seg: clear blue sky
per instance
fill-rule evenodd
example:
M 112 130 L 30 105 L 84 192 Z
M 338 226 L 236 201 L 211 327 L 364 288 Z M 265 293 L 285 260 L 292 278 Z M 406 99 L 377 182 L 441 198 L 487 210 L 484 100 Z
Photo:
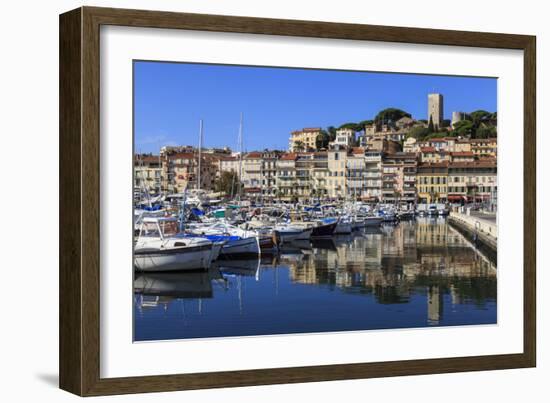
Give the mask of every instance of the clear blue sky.
M 269 148 L 287 149 L 290 132 L 305 127 L 317 127 L 338 126 L 344 123 L 372 119 L 377 112 L 388 107 L 400 108 L 410 113 L 417 119 L 427 119 L 427 93 L 434 91 L 444 94 L 444 116 L 449 120 L 453 111 L 471 111 L 482 109 L 494 112 L 497 106 L 497 79 L 483 78 L 318 70 L 148 62 L 137 61 L 134 66 L 135 134 L 135 152 L 157 152 L 162 145 L 198 145 L 199 119 L 204 119 L 204 147 L 229 146 L 236 151 L 240 112 L 244 113 L 244 149 L 248 151 Z

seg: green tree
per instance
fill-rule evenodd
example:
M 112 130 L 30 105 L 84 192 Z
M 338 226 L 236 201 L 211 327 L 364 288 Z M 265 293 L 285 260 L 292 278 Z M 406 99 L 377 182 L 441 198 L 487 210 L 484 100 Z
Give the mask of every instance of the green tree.
M 463 121 L 456 122 L 453 131 L 449 134 L 451 134 L 451 136 L 471 137 L 474 129 L 474 125 L 472 121 L 468 120 L 461 120 Z
M 329 141 L 334 141 L 336 137 L 336 127 L 332 126 L 328 126 L 326 130 L 326 133 L 327 131 L 329 137 Z
M 390 121 L 395 122 L 403 117 L 407 117 L 411 118 L 411 114 L 397 108 L 387 108 L 377 113 L 373 121 L 378 125 L 389 122 Z
M 418 140 L 421 140 L 430 133 L 428 128 L 426 128 L 422 126 L 415 126 L 408 131 L 407 137 L 412 137 Z
M 370 119 L 372 120 L 364 120 L 359 122 L 359 124 L 364 130 L 365 126 L 369 126 L 373 124 L 374 122 L 374 120 Z
M 497 136 L 497 132 L 496 127 L 495 127 L 491 125 L 486 125 L 488 126 L 482 126 L 477 128 L 474 135 L 475 138 L 480 139 L 492 138 Z
M 327 148 L 328 147 L 329 139 L 329 135 L 327 131 L 322 130 L 320 134 L 316 137 L 316 149 L 319 150 L 323 148 Z
M 229 171 L 223 171 L 220 176 L 215 182 L 215 188 L 217 192 L 222 192 L 227 195 L 231 195 L 236 193 L 242 186 L 240 186 L 239 179 L 237 173 L 233 170 Z
M 483 122 L 489 121 L 492 118 L 493 114 L 487 111 L 483 110 L 477 110 L 475 111 L 470 113 L 470 117 L 472 122 L 473 122 L 476 127 L 480 125 Z
M 294 150 L 298 152 L 303 152 L 305 149 L 305 144 L 301 141 L 298 141 L 294 142 Z
M 484 110 L 477 110 L 469 114 L 469 116 L 472 123 L 471 138 L 482 138 L 495 137 L 497 134 L 496 128 L 497 116 L 496 112 L 492 113 Z
M 363 130 L 365 128 L 359 123 L 347 122 L 349 123 L 345 123 L 340 126 L 339 125 L 339 129 L 344 129 L 344 128 L 353 130 L 354 132 L 358 132 Z

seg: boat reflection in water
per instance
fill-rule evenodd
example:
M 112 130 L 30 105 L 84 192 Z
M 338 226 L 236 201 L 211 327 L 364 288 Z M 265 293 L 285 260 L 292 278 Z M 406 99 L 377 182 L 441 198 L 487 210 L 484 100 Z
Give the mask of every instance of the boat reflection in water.
M 260 259 L 217 261 L 208 272 L 135 275 L 135 340 L 152 340 L 312 332 L 362 330 L 438 326 L 495 324 L 497 315 L 497 275 L 496 264 L 476 250 L 469 241 L 447 224 L 446 219 L 419 218 L 380 228 L 366 228 L 358 234 L 337 236 L 332 238 L 285 244 L 278 255 Z

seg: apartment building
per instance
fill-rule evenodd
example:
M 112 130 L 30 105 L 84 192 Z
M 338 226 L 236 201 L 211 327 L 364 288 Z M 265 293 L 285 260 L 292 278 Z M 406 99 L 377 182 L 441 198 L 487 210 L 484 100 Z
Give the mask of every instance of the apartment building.
M 239 160 L 238 156 L 225 156 L 219 158 L 219 169 L 220 173 L 225 172 L 236 172 L 239 177 L 241 176 L 239 171 L 240 171 L 239 167 L 242 165 Z
M 496 159 L 486 159 L 488 160 L 469 162 L 455 162 L 448 165 L 448 202 L 496 202 L 497 188 L 497 164 Z
M 379 151 L 367 149 L 364 154 L 365 164 L 365 169 L 363 173 L 363 200 L 373 202 L 381 201 L 382 181 L 382 159 L 383 153 Z
M 382 201 L 386 203 L 413 203 L 416 201 L 417 157 L 415 153 L 406 153 L 401 152 L 397 153 L 385 155 L 382 161 Z
M 497 157 L 497 138 L 490 138 L 488 139 L 470 139 L 469 142 L 470 146 L 470 150 L 478 157 Z
M 148 191 L 150 193 L 160 193 L 162 189 L 162 163 L 159 155 L 135 155 L 134 160 L 134 187 L 139 189 Z
M 296 194 L 295 184 L 296 178 L 296 167 L 297 153 L 288 153 L 282 155 L 278 160 L 276 164 L 276 182 L 277 194 L 280 199 L 286 201 L 294 201 Z
M 190 153 L 186 152 L 184 153 L 176 153 L 164 156 L 162 160 L 162 170 L 163 190 L 170 192 L 182 192 L 186 189 L 195 189 L 212 190 L 218 173 L 219 159 L 212 156 L 201 156 L 200 175 L 199 174 L 199 156 L 197 152 Z
M 289 139 L 289 152 L 303 152 L 312 151 L 316 150 L 316 142 L 317 138 L 321 133 L 321 128 L 304 128 L 301 130 L 293 131 Z
M 363 195 L 363 185 L 364 179 L 363 175 L 365 171 L 365 148 L 357 147 L 351 150 L 347 156 L 346 161 L 346 186 L 348 199 L 353 200 L 360 200 Z
M 355 131 L 351 129 L 347 128 L 343 128 L 336 130 L 336 132 L 335 141 L 330 143 L 330 146 L 335 145 L 346 147 L 350 147 L 354 145 L 355 141 Z
M 264 151 L 261 156 L 262 160 L 261 161 L 260 173 L 261 177 L 261 193 L 263 197 L 267 197 L 272 198 L 277 196 L 276 180 L 277 170 L 277 162 L 280 156 L 278 152 L 272 151 Z
M 447 188 L 448 172 L 449 163 L 446 160 L 445 162 L 429 163 L 421 162 L 417 167 L 416 189 L 418 202 L 423 203 L 431 203 L 446 202 L 448 192 Z
M 242 174 L 241 181 L 243 184 L 245 194 L 252 196 L 261 194 L 262 176 L 262 166 L 263 160 L 261 152 L 251 152 L 244 155 L 242 161 Z
M 311 196 L 313 188 L 312 186 L 313 182 L 311 177 L 313 162 L 313 152 L 308 152 L 304 153 L 298 153 L 296 158 L 295 165 L 295 195 L 301 200 L 308 198 Z
M 346 182 L 346 168 L 347 150 L 343 147 L 333 147 L 327 151 L 327 166 L 328 170 L 327 189 L 329 197 L 333 199 L 341 199 L 345 198 L 347 193 Z
M 311 175 L 312 183 L 312 195 L 319 198 L 324 198 L 328 197 L 329 192 L 328 181 L 329 176 L 328 161 L 328 152 L 324 151 L 325 152 L 317 152 L 313 153 L 313 158 Z

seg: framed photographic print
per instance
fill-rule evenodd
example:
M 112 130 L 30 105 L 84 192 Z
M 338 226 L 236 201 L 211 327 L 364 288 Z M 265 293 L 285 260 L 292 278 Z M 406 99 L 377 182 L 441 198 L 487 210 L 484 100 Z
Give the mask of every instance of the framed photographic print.
M 535 37 L 518 35 L 84 7 L 60 15 L 60 388 L 82 396 L 517 368 L 535 366 L 535 242 L 536 238 Z

